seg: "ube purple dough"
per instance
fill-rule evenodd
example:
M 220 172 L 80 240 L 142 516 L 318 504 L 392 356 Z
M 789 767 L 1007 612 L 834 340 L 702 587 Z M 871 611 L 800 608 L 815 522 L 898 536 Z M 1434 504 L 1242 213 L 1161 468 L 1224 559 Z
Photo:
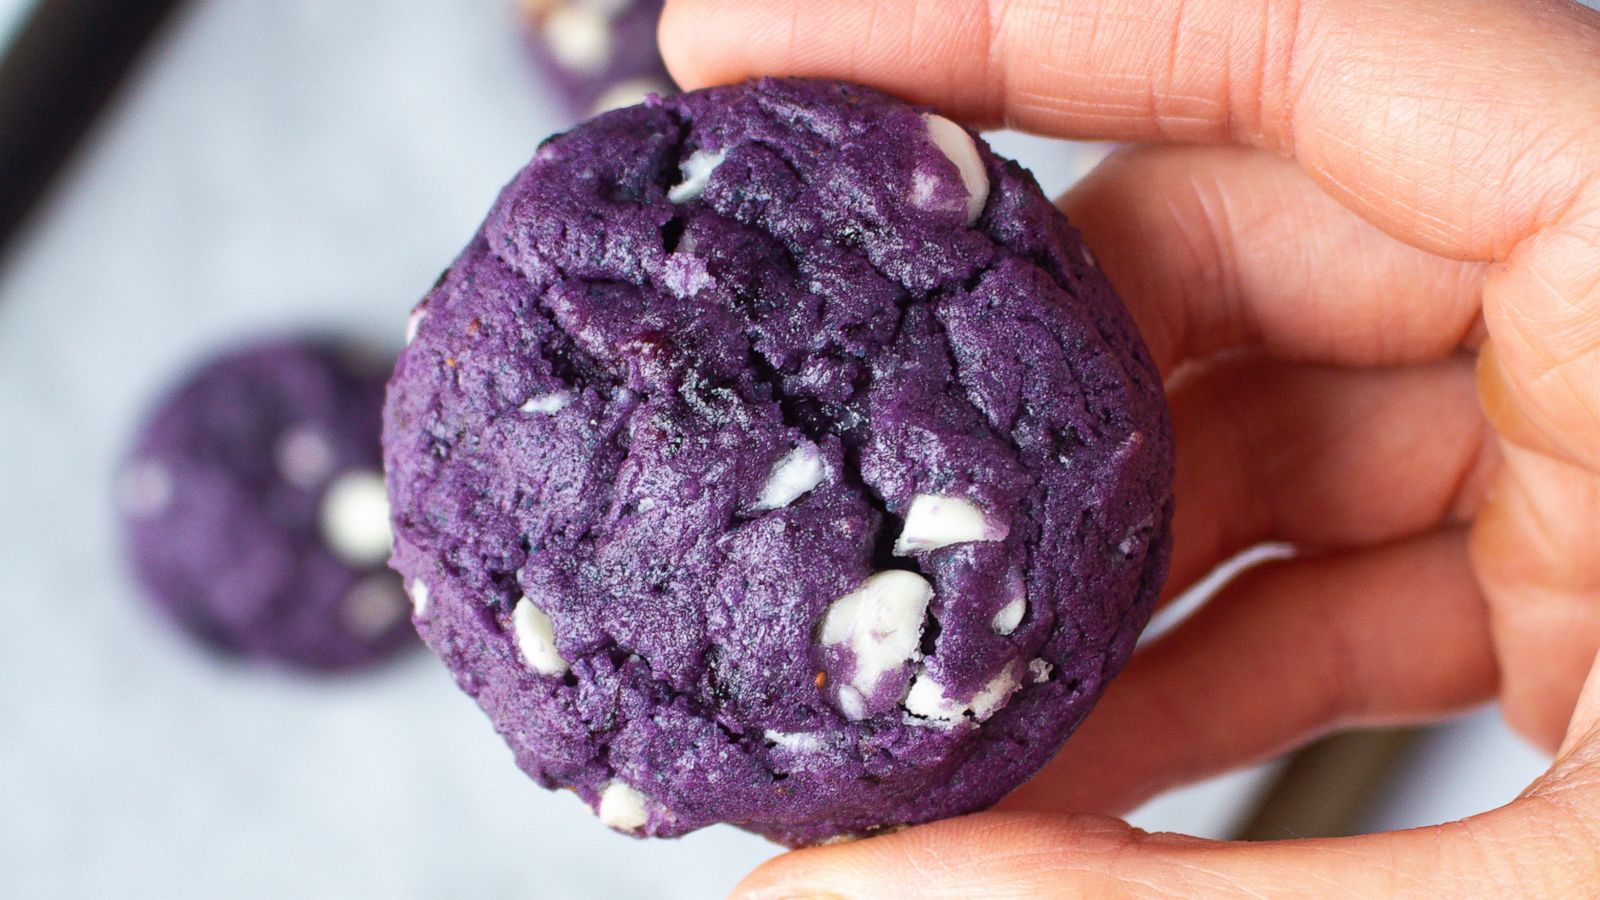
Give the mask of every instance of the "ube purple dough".
M 1128 658 L 1160 588 L 1168 559 L 1173 447 L 1160 379 L 1126 312 L 1077 235 L 1021 167 L 996 157 L 960 125 L 871 90 L 829 81 L 767 80 L 676 96 L 604 115 L 548 142 L 504 190 L 478 234 L 412 316 L 413 336 L 390 383 L 383 443 L 397 540 L 394 561 L 414 596 L 418 629 L 541 785 L 574 790 L 611 828 L 664 838 L 725 821 L 795 846 L 980 810 L 1023 782 L 1056 751 Z
M 527 31 L 530 51 L 564 106 L 575 115 L 584 116 L 637 104 L 651 94 L 666 95 L 676 90 L 660 55 L 656 37 L 664 0 L 520 0 L 521 16 Z
M 281 339 L 238 348 L 200 367 L 154 406 L 117 478 L 118 506 L 133 567 L 149 598 L 187 631 L 214 649 L 249 660 L 308 670 L 343 670 L 374 663 L 414 640 L 407 620 L 410 607 L 399 578 L 385 567 L 391 546 L 379 440 L 383 399 L 383 361 L 364 357 L 352 349 L 307 339 Z

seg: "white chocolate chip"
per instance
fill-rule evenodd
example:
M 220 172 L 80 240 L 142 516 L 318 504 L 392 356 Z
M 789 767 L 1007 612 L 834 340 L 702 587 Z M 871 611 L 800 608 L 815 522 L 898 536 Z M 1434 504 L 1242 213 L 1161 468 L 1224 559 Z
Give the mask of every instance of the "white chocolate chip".
M 411 581 L 410 593 L 413 607 L 414 615 L 419 618 L 425 615 L 429 607 L 430 595 L 427 584 L 418 578 Z
M 420 304 L 408 315 L 405 331 L 405 344 L 408 345 L 414 341 L 422 322 L 427 316 L 427 304 Z
M 928 494 L 915 495 L 907 510 L 904 528 L 893 549 L 894 554 L 903 556 L 954 544 L 977 541 L 998 541 L 1006 538 L 1008 527 L 991 522 L 977 505 L 963 498 Z
M 577 73 L 594 75 L 602 72 L 610 62 L 612 54 L 612 29 L 608 17 L 598 10 L 581 6 L 570 5 L 554 9 L 544 19 L 543 34 L 553 57 L 563 68 Z
M 323 483 L 332 473 L 335 466 L 335 452 L 326 435 L 319 429 L 310 425 L 303 424 L 291 428 L 281 435 L 274 448 L 274 455 L 279 471 L 290 484 L 303 489 L 312 489 Z
M 175 491 L 171 475 L 167 468 L 159 463 L 146 460 L 132 463 L 117 480 L 116 492 L 119 506 L 126 515 L 137 518 L 147 518 L 164 512 L 172 503 Z
M 970 709 L 975 718 L 980 722 L 984 721 L 1006 704 L 1014 692 L 1020 687 L 1019 666 L 1017 660 L 1012 660 L 970 702 Z
M 945 688 L 929 675 L 925 669 L 919 672 L 904 702 L 905 710 L 913 715 L 942 722 L 954 722 L 969 712 L 978 721 L 984 721 L 1005 704 L 1019 686 L 1017 661 L 1012 660 L 970 700 L 964 703 L 950 698 Z
M 635 78 L 620 82 L 607 89 L 596 101 L 591 109 L 591 114 L 595 115 L 641 104 L 652 94 L 663 96 L 672 93 L 672 88 L 660 79 L 652 78 Z
M 1053 671 L 1053 667 L 1051 663 L 1041 658 L 1035 658 L 1029 662 L 1028 667 L 1034 683 L 1042 683 L 1049 680 Z
M 928 603 L 934 594 L 931 585 L 916 573 L 898 570 L 889 570 L 872 575 L 853 591 L 830 604 L 822 622 L 821 639 L 825 645 L 847 647 L 853 655 L 855 667 L 848 684 L 840 688 L 841 703 L 847 703 L 844 692 L 852 687 L 858 692 L 857 705 L 861 709 L 860 697 L 871 695 L 882 677 L 910 660 L 917 652 Z
M 913 715 L 937 720 L 952 721 L 959 719 L 967 707 L 947 696 L 943 687 L 923 670 L 915 678 L 904 702 L 905 709 Z
M 1026 597 L 1016 597 L 1007 603 L 993 618 L 992 623 L 993 630 L 1000 635 L 1008 635 L 1014 632 L 1016 628 L 1020 623 L 1026 611 Z
M 559 653 L 556 647 L 552 621 L 544 611 L 524 597 L 517 600 L 513 609 L 512 620 L 515 643 L 526 664 L 534 671 L 544 675 L 564 674 L 570 665 Z
M 330 484 L 323 497 L 320 520 L 324 541 L 340 556 L 353 565 L 367 566 L 381 563 L 389 557 L 392 540 L 389 522 L 389 509 L 383 477 L 379 473 L 365 470 L 354 470 L 340 475 Z
M 404 617 L 408 604 L 395 576 L 387 572 L 380 572 L 361 579 L 348 593 L 341 608 L 341 618 L 347 630 L 357 637 L 370 640 L 385 634 Z
M 858 721 L 864 719 L 865 715 L 864 699 L 861 693 L 854 687 L 847 685 L 840 688 L 839 699 L 841 710 L 849 720 Z
M 1027 605 L 1025 584 L 1019 576 L 1014 575 L 1008 587 L 1009 600 L 994 616 L 991 622 L 992 629 L 1002 636 L 1012 634 L 1020 624 L 1026 613 Z
M 714 172 L 725 161 L 726 151 L 713 152 L 702 150 L 696 150 L 684 162 L 681 167 L 682 181 L 668 191 L 668 198 L 672 203 L 681 204 L 697 199 L 702 196 Z
M 969 226 L 977 222 L 986 204 L 990 187 L 987 171 L 972 136 L 958 124 L 942 116 L 924 113 L 928 133 L 932 142 L 956 167 L 967 193 L 967 222 Z
M 560 412 L 572 403 L 573 396 L 570 391 L 561 390 L 531 397 L 520 406 L 521 412 L 553 415 Z
M 597 815 L 601 823 L 616 830 L 627 832 L 637 831 L 647 823 L 646 799 L 638 790 L 620 781 L 612 781 L 601 792 L 597 810 Z
M 772 730 L 765 730 L 764 735 L 765 739 L 772 742 L 779 748 L 792 753 L 814 753 L 823 747 L 821 740 L 817 734 L 806 732 L 784 732 Z
M 804 442 L 792 449 L 774 465 L 762 489 L 761 495 L 754 508 L 760 510 L 771 510 L 787 506 L 822 483 L 827 472 L 819 449 L 809 442 Z

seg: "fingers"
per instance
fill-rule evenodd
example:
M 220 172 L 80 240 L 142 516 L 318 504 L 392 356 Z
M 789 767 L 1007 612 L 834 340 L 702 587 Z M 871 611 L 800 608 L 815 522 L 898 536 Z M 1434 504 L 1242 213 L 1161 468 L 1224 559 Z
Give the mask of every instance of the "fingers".
M 787 853 L 765 863 L 733 892 L 739 900 L 800 897 L 835 898 L 1028 898 L 1225 896 L 1284 897 L 1592 896 L 1600 870 L 1600 732 L 1580 735 L 1552 770 L 1519 799 L 1503 808 L 1436 827 L 1336 839 L 1233 843 L 1141 832 L 1118 820 L 1098 816 L 999 811 L 946 820 L 866 840 Z M 1593 687 L 1600 688 L 1599 666 Z
M 1509 722 L 1540 745 L 1553 748 L 1564 734 L 1584 674 L 1600 643 L 1600 275 L 1600 198 L 1575 207 L 1563 225 L 1528 242 L 1512 265 L 1494 273 L 1485 286 L 1485 318 L 1492 338 L 1480 357 L 1479 384 L 1484 408 L 1499 434 L 1504 465 L 1494 480 L 1473 538 L 1474 559 L 1492 609 L 1497 643 L 1507 673 L 1503 696 Z
M 1600 850 L 1567 812 L 1524 809 L 1513 815 L 1498 813 L 1439 827 L 1341 839 L 1242 843 L 1215 842 L 1138 831 L 1117 820 L 1018 813 L 989 813 L 948 820 L 873 839 L 788 853 L 767 862 L 734 891 L 738 900 L 775 900 L 779 898 L 1005 898 L 1338 897 L 1590 896 L 1600 870 L 1595 861 Z
M 1564 735 L 1582 684 L 1600 646 L 1600 480 L 1588 469 L 1507 443 L 1500 450 L 1505 462 L 1494 479 L 1473 534 L 1473 556 L 1491 607 L 1496 643 L 1505 671 L 1501 697 L 1509 723 L 1540 746 L 1553 749 Z
M 1053 134 L 1132 141 L 1235 142 L 1291 153 L 1343 202 L 1415 245 L 1459 259 L 1503 259 L 1519 241 L 1557 218 L 1600 166 L 1600 139 L 1591 128 L 1600 81 L 1600 17 L 1576 4 L 1488 0 L 1396 0 L 1386 3 L 1342 3 L 1329 0 L 1104 0 L 1091 4 L 1052 0 L 672 0 L 662 21 L 663 48 L 676 77 L 689 88 L 769 73 L 820 76 L 866 82 L 968 119 Z
M 1279 358 L 1370 365 L 1390 365 L 1442 358 L 1459 349 L 1478 321 L 1483 267 L 1431 255 L 1395 240 L 1336 203 L 1290 162 L 1269 154 L 1231 147 L 1148 146 L 1119 151 L 1063 198 L 1061 204 L 1123 296 L 1164 373 L 1185 359 L 1202 358 L 1229 347 L 1252 344 Z
M 1174 546 L 1166 594 L 1174 595 L 1238 552 L 1268 540 L 1322 548 L 1367 545 L 1419 534 L 1443 523 L 1466 522 L 1479 508 L 1484 485 L 1497 457 L 1475 395 L 1472 362 L 1458 357 L 1431 364 L 1389 369 L 1353 369 L 1285 363 L 1237 354 L 1182 372 L 1169 386 L 1178 454 L 1175 490 Z
M 1046 769 L 1002 803 L 1005 808 L 1119 814 L 1165 789 L 1262 760 L 1334 728 L 1433 719 L 1490 698 L 1496 686 L 1496 668 L 1485 609 L 1468 565 L 1464 532 L 1452 529 L 1369 551 L 1271 563 L 1245 574 L 1173 633 L 1140 652 L 1083 725 Z
M 1600 665 L 1595 666 L 1586 689 L 1582 715 L 1554 767 L 1521 797 L 1505 807 L 1441 826 L 1339 839 L 1233 843 L 1141 832 L 1118 820 L 1094 815 L 1059 815 L 1022 811 L 996 811 L 937 822 L 865 840 L 786 853 L 767 862 L 735 888 L 738 900 L 801 898 L 996 898 L 1234 896 L 1283 897 L 1591 896 L 1600 872 L 1600 721 Z
M 1565 737 L 1557 753 L 1557 757 L 1567 757 L 1577 754 L 1583 757 L 1586 764 L 1591 767 L 1600 767 L 1600 656 L 1597 656 L 1591 665 Z

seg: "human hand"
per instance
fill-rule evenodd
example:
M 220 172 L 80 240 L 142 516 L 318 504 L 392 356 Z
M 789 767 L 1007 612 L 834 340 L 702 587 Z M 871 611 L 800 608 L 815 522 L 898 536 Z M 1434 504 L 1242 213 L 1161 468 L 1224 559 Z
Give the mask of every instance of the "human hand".
M 1052 764 L 995 810 L 857 842 L 784 854 L 741 884 L 743 896 L 962 897 L 1235 892 L 1253 895 L 1587 893 L 1600 881 L 1600 329 L 1600 14 L 1557 0 L 670 0 L 661 28 L 668 63 L 686 88 L 770 73 L 834 77 L 871 84 L 971 122 L 1064 136 L 1146 143 L 1118 153 L 1061 201 L 1127 302 L 1169 382 L 1179 453 L 1171 596 L 1237 551 L 1266 539 L 1291 542 L 1303 553 L 1250 571 L 1179 629 L 1142 652 Z M 1433 719 L 1495 695 L 1515 728 L 1558 754 L 1553 768 L 1511 805 L 1455 824 L 1398 833 L 1243 845 L 1142 833 L 1112 818 L 1159 790 L 1267 757 L 1333 728 Z

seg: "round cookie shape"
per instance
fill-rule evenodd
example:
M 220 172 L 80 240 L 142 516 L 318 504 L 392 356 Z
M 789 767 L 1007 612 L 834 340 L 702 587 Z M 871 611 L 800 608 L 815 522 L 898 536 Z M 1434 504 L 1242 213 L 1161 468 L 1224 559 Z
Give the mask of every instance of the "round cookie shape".
M 671 95 L 676 89 L 663 63 L 656 38 L 657 27 L 665 0 L 520 0 L 521 17 L 527 36 L 529 51 L 566 108 L 575 115 L 587 116 L 640 103 L 649 95 Z
M 153 408 L 118 476 L 116 499 L 133 568 L 150 599 L 184 629 L 210 647 L 244 659 L 315 671 L 344 670 L 375 663 L 411 642 L 410 609 L 400 578 L 386 568 L 391 542 L 379 444 L 383 398 L 383 360 L 364 358 L 358 350 L 312 339 L 277 339 L 234 349 L 198 368 Z
M 725 821 L 795 846 L 973 811 L 994 803 L 1049 759 L 1127 659 L 1165 578 L 1174 453 L 1161 382 L 1127 314 L 1079 238 L 1028 175 L 953 122 L 865 88 L 824 81 L 766 80 L 681 95 L 606 114 L 548 142 L 503 192 L 478 234 L 413 315 L 414 334 L 390 383 L 384 439 L 399 570 L 430 601 L 417 627 L 541 785 L 573 789 L 610 826 L 635 835 L 672 836 Z

